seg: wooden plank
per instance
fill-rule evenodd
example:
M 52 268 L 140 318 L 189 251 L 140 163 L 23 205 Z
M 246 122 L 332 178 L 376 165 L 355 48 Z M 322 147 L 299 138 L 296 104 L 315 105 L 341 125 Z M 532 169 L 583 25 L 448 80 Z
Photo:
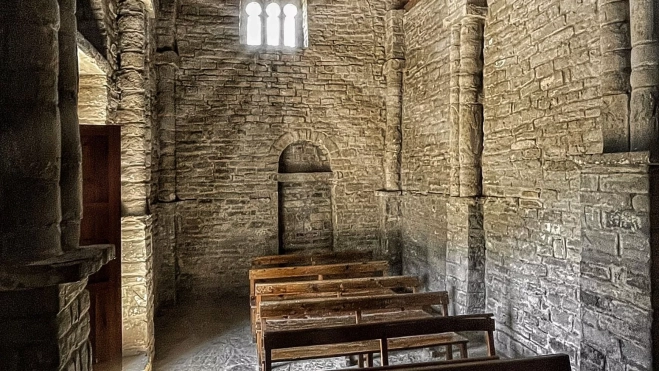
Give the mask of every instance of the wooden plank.
M 363 273 L 382 272 L 385 276 L 388 271 L 388 262 L 384 261 L 374 261 L 372 262 L 348 263 L 321 265 L 314 265 L 294 267 L 269 268 L 251 269 L 249 273 L 250 280 L 260 280 L 305 277 L 332 275 L 345 275 Z
M 309 265 L 320 265 L 342 263 L 367 262 L 373 259 L 373 251 L 354 251 L 345 251 L 305 255 L 301 254 L 275 255 L 258 257 L 252 259 L 252 268 L 260 268 L 275 267 Z
M 352 325 L 356 323 L 354 314 L 341 313 L 334 316 L 321 316 L 315 317 L 306 315 L 296 316 L 288 316 L 288 318 L 283 318 L 279 317 L 267 319 L 264 321 L 269 331 L 285 331 L 326 327 Z M 408 310 L 404 311 L 393 311 L 364 315 L 361 318 L 361 323 L 379 323 L 390 322 L 398 320 L 406 320 L 432 318 L 433 315 L 422 310 Z
M 400 365 L 370 368 L 369 371 L 387 371 L 391 370 L 408 371 L 531 371 L 570 371 L 571 369 L 569 356 L 564 354 L 551 355 L 534 357 L 519 359 L 507 359 L 503 360 L 481 359 L 456 360 L 448 362 L 434 362 L 425 364 L 407 365 Z
M 432 292 L 428 293 L 402 294 L 395 294 L 371 296 L 346 297 L 334 298 L 320 298 L 279 301 L 266 301 L 261 303 L 259 309 L 260 314 L 263 318 L 290 315 L 313 314 L 319 315 L 346 312 L 354 312 L 366 310 L 420 308 L 435 305 L 441 305 L 448 302 L 448 294 L 445 292 Z
M 355 290 L 366 290 L 379 288 L 384 289 L 413 288 L 418 288 L 421 284 L 420 280 L 414 276 L 387 276 L 383 277 L 373 277 L 330 280 L 300 281 L 280 283 L 255 283 L 255 295 L 275 295 L 305 293 L 325 293 L 332 292 L 337 293 Z
M 328 357 L 336 355 L 343 355 L 348 356 L 361 354 L 369 352 L 379 352 L 380 346 L 379 341 L 375 340 L 369 340 L 367 341 L 317 346 L 311 347 L 300 347 L 283 349 L 279 349 L 272 352 L 272 357 L 273 361 L 288 360 L 301 360 Z M 468 343 L 468 339 L 454 333 L 446 333 L 448 334 L 428 335 L 391 339 L 388 340 L 388 347 L 390 350 L 411 349 L 415 349 L 448 344 Z
M 366 323 L 343 326 L 281 331 L 272 331 L 266 328 L 263 332 L 263 345 L 265 349 L 277 349 L 304 346 L 309 346 L 331 344 L 339 342 L 352 342 L 384 338 L 392 338 L 452 332 L 475 331 L 494 331 L 495 324 L 491 313 L 482 315 L 469 315 L 446 317 L 436 317 L 425 319 L 410 320 L 385 323 Z
M 408 370 L 412 367 L 427 367 L 429 368 L 439 366 L 446 366 L 467 363 L 482 362 L 499 360 L 500 358 L 497 356 L 492 356 L 490 357 L 480 357 L 468 359 L 443 360 L 439 361 L 425 362 L 421 364 L 410 365 L 410 364 L 402 364 L 375 367 L 371 366 L 368 371 L 378 371 L 399 370 L 403 371 Z M 349 369 L 338 369 L 334 371 L 354 371 L 354 367 Z

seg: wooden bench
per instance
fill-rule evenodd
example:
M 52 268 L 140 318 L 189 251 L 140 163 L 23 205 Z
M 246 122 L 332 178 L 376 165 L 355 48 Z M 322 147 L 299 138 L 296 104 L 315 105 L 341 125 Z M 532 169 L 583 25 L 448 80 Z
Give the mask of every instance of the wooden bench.
M 266 268 L 252 269 L 249 272 L 250 288 L 250 299 L 252 331 L 255 335 L 256 306 L 255 287 L 256 283 L 263 282 L 286 282 L 302 280 L 323 280 L 326 278 L 354 278 L 374 276 L 388 276 L 389 266 L 386 261 L 374 261 L 370 262 L 348 263 L 291 267 Z
M 416 292 L 421 283 L 417 277 L 411 276 L 386 276 L 382 277 L 368 277 L 364 278 L 305 281 L 299 281 L 280 283 L 255 283 L 255 312 L 253 317 L 252 328 L 253 336 L 259 325 L 260 321 L 259 307 L 262 301 L 277 301 L 294 299 L 351 296 L 358 296 L 384 294 L 395 292 Z
M 427 336 L 437 335 L 439 341 L 444 334 L 465 331 L 485 331 L 489 357 L 496 357 L 493 335 L 495 325 L 491 314 L 447 317 L 435 317 L 409 320 L 367 323 L 338 326 L 329 326 L 323 327 L 316 325 L 303 328 L 270 327 L 266 321 L 259 343 L 259 357 L 263 371 L 272 371 L 272 361 L 289 360 L 294 353 L 304 357 L 295 359 L 303 359 L 376 352 L 380 353 L 383 366 L 388 366 L 389 350 L 410 349 L 431 346 L 420 340 Z M 359 345 L 345 347 L 346 343 Z M 369 366 L 372 366 L 372 357 L 370 357 Z M 407 294 L 411 295 L 424 295 L 422 294 Z M 373 343 L 377 349 L 373 349 Z
M 287 331 L 313 329 L 363 323 L 374 323 L 384 325 L 389 322 L 404 319 L 432 318 L 433 314 L 428 311 L 431 306 L 436 305 L 442 307 L 442 313 L 446 315 L 449 300 L 447 292 L 432 292 L 428 293 L 394 294 L 365 296 L 274 301 L 264 301 L 259 304 L 260 328 L 257 332 L 257 347 L 260 361 L 265 356 L 264 337 L 269 331 Z M 363 361 L 361 356 L 366 354 L 369 365 L 372 365 L 372 354 L 379 351 L 379 343 L 372 339 L 364 339 L 360 341 L 338 341 L 313 347 L 299 346 L 288 349 L 277 349 L 271 356 L 271 360 L 279 361 L 288 360 L 297 360 L 335 356 L 343 356 L 360 355 L 360 366 Z M 453 345 L 459 346 L 462 358 L 468 357 L 466 345 L 469 340 L 453 332 L 447 331 L 443 333 L 422 334 L 412 337 L 403 337 L 391 340 L 390 345 L 391 349 L 405 349 L 443 346 L 447 346 L 447 358 L 452 358 Z
M 253 258 L 251 263 L 253 269 L 264 268 L 315 265 L 321 265 L 343 263 L 365 262 L 373 260 L 373 255 L 372 251 L 354 251 L 350 251 L 330 252 L 304 255 L 302 254 L 296 254 L 278 255 L 264 256 Z
M 472 371 L 571 371 L 570 359 L 568 355 L 562 354 L 558 354 L 518 359 L 511 359 L 499 360 L 498 357 L 490 357 L 433 362 L 414 365 L 403 365 L 387 366 L 370 368 L 369 371 Z M 348 369 L 336 371 L 350 371 Z

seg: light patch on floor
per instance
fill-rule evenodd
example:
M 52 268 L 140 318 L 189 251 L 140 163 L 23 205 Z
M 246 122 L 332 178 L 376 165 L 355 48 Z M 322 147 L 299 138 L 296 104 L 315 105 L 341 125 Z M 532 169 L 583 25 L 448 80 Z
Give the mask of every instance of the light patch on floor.
M 156 357 L 154 371 L 258 371 L 255 345 L 252 341 L 249 319 L 249 303 L 247 298 L 227 297 L 214 300 L 202 301 L 166 310 L 162 316 L 156 319 Z M 345 356 L 320 360 L 276 363 L 275 371 L 328 370 L 349 367 L 350 363 Z M 391 353 L 390 364 L 407 363 L 432 360 L 431 353 L 427 350 Z M 483 353 L 483 346 L 469 351 L 472 357 Z M 375 363 L 379 364 L 379 359 L 375 358 Z

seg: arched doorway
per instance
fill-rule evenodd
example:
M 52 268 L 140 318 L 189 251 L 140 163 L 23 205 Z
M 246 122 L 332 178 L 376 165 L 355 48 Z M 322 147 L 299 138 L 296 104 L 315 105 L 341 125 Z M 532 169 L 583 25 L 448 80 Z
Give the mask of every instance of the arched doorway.
M 322 148 L 308 141 L 301 141 L 288 145 L 281 154 L 279 160 L 278 182 L 279 254 L 294 253 L 305 253 L 321 250 L 331 250 L 333 246 L 333 176 L 329 156 Z

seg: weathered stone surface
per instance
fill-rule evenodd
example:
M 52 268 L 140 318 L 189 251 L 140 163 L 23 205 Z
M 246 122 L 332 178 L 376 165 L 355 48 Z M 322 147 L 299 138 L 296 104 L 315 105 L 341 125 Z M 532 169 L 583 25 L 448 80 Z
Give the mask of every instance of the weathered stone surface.
M 274 178 L 280 153 L 297 137 L 326 148 L 336 179 L 332 228 L 334 249 L 373 249 L 379 246 L 379 205 L 374 191 L 383 187 L 383 154 L 387 153 L 391 166 L 386 165 L 393 180 L 397 177 L 396 169 L 396 108 L 388 109 L 387 101 L 400 99 L 400 84 L 395 80 L 401 69 L 391 69 L 385 77 L 387 11 L 392 9 L 392 2 L 376 1 L 307 2 L 310 48 L 282 52 L 271 48 L 248 48 L 239 43 L 240 2 L 184 0 L 176 7 L 169 2 L 160 4 L 164 11 L 157 20 L 158 42 L 163 51 L 174 50 L 181 59 L 175 73 L 163 72 L 159 83 L 169 89 L 174 84 L 175 112 L 163 111 L 163 116 L 175 114 L 176 122 L 166 121 L 159 133 L 161 146 L 174 139 L 176 148 L 163 147 L 167 156 L 175 152 L 175 163 L 160 174 L 166 187 L 161 195 L 168 202 L 176 200 L 181 225 L 176 240 L 179 291 L 186 294 L 202 294 L 208 291 L 246 289 L 244 279 L 251 257 L 278 251 L 278 183 Z M 399 32 L 389 44 L 394 54 L 402 51 Z M 172 125 L 176 128 L 174 138 L 170 136 Z
M 92 371 L 91 347 L 88 339 L 89 331 L 89 294 L 85 289 L 87 279 L 79 282 L 30 290 L 9 292 L 0 292 L 0 301 L 5 307 L 0 314 L 0 363 L 6 371 L 33 370 L 47 370 L 66 371 L 71 370 Z
M 0 48 L 4 62 L 0 67 L 0 115 L 0 224 L 0 261 L 36 261 L 62 254 L 60 229 L 61 211 L 60 199 L 61 131 L 58 92 L 59 55 L 58 32 L 60 18 L 57 0 L 39 2 L 4 1 L 0 6 Z

